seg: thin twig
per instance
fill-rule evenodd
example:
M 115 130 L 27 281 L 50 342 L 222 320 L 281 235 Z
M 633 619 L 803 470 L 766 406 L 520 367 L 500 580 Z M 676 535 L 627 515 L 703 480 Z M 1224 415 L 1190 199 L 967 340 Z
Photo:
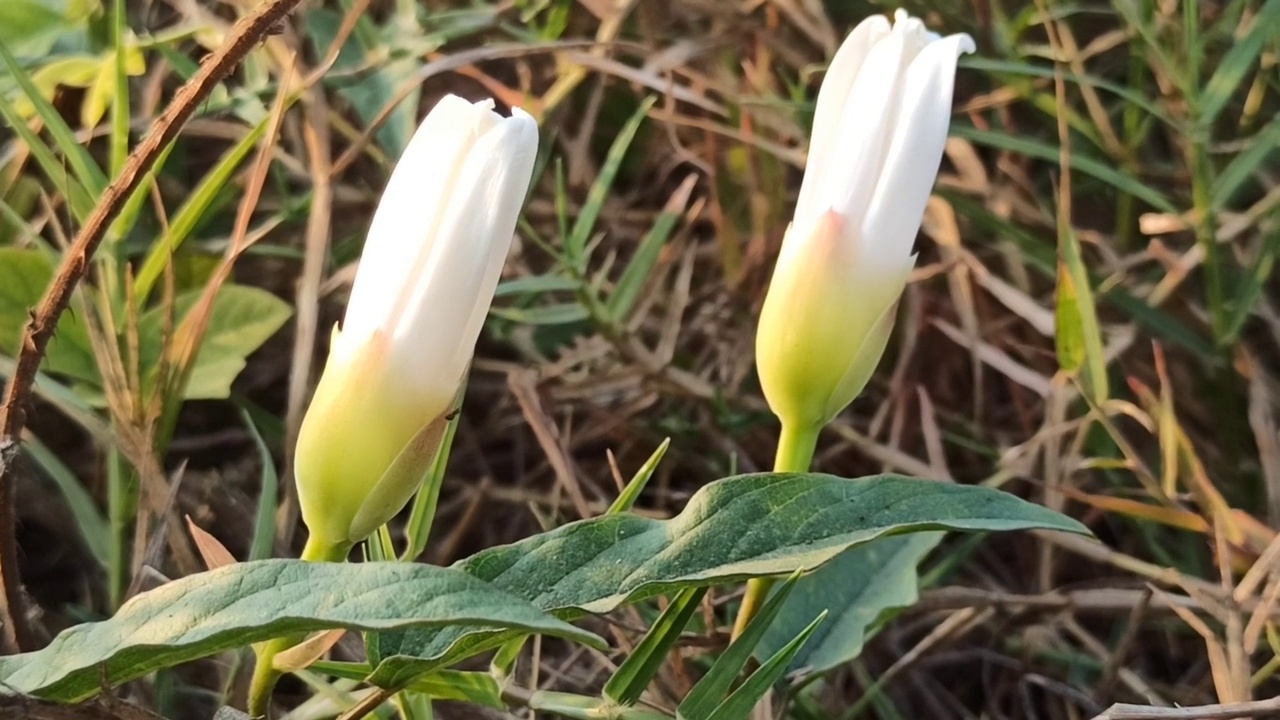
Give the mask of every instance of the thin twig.
M 178 91 L 171 102 L 127 159 L 118 176 L 103 193 L 93 211 L 62 258 L 60 266 L 39 305 L 27 323 L 14 370 L 0 406 L 0 447 L 8 451 L 0 455 L 0 625 L 0 652 L 9 653 L 31 648 L 33 641 L 26 614 L 26 602 L 18 572 L 15 523 L 14 479 L 10 477 L 11 455 L 25 425 L 27 408 L 36 374 L 58 322 L 80 280 L 86 275 L 91 259 L 112 220 L 202 101 L 301 0 L 268 0 L 234 26 L 225 44 L 203 60 L 197 74 Z

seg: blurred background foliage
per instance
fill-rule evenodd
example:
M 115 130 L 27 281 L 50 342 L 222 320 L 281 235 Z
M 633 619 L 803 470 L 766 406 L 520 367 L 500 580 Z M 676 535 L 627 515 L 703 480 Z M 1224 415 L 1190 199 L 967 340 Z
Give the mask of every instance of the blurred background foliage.
M 425 108 L 446 91 L 524 107 L 540 120 L 543 143 L 534 188 L 473 372 L 426 561 L 446 563 L 480 548 L 604 511 L 626 478 L 668 437 L 673 442 L 638 508 L 665 517 L 708 479 L 770 466 L 776 429 L 752 372 L 753 325 L 799 182 L 817 79 L 847 29 L 885 4 L 852 0 L 310 0 L 260 46 L 202 107 L 113 225 L 44 362 L 26 450 L 38 470 L 19 485 L 21 565 L 45 632 L 108 614 L 131 593 L 200 569 L 181 516 L 211 531 L 240 559 L 296 553 L 299 544 L 288 451 L 348 286 L 377 193 Z M 1103 543 L 1046 535 L 892 539 L 847 555 L 795 590 L 765 646 L 781 647 L 824 606 L 833 609 L 779 691 L 779 718 L 1090 717 L 1115 700 L 1167 705 L 1238 701 L 1280 692 L 1280 635 L 1274 623 L 1280 587 L 1280 310 L 1271 272 L 1280 243 L 1280 0 L 1116 0 L 1110 3 L 910 0 L 905 6 L 938 32 L 970 32 L 980 52 L 962 59 L 951 140 L 891 349 L 868 391 L 823 434 L 816 469 L 850 477 L 886 471 L 1003 487 L 1085 520 Z M 252 0 L 3 0 L 0 4 L 0 377 L 11 371 L 28 309 L 40 296 L 64 247 L 142 133 Z M 204 717 L 236 688 L 235 663 L 201 663 L 132 687 L 133 697 L 171 717 Z M 650 689 L 657 701 L 680 699 L 722 643 L 731 593 L 702 597 L 706 618 Z M 617 658 L 546 642 L 525 650 L 531 686 L 599 687 Z M 302 717 L 331 715 L 342 697 L 294 685 Z M 614 641 L 627 648 L 655 608 L 617 612 Z M 900 578 L 918 566 L 920 585 Z

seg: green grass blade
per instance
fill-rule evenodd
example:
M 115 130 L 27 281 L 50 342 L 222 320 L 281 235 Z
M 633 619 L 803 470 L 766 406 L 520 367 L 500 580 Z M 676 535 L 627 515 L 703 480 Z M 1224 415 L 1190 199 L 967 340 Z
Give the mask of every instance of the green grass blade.
M 634 650 L 607 681 L 603 689 L 604 696 L 620 704 L 631 705 L 636 703 L 665 661 L 666 657 L 697 610 L 707 588 L 687 588 L 677 595 L 654 623 Z
M 108 229 L 108 236 L 113 240 L 118 240 L 126 236 L 133 226 L 146 201 L 151 197 L 155 179 L 163 169 L 168 158 L 176 145 L 171 141 L 160 153 L 156 161 L 143 179 L 124 203 L 119 213 Z
M 279 478 L 271 452 L 248 410 L 240 409 L 243 420 L 253 438 L 262 463 L 262 470 L 260 474 L 260 489 L 257 509 L 255 515 L 254 530 L 248 560 L 260 560 L 272 557 L 275 532 L 275 521 L 279 489 Z
M 640 243 L 614 289 L 606 304 L 608 315 L 613 322 L 620 323 L 630 314 L 677 223 L 683 215 L 693 184 L 687 180 L 668 202 Z
M 94 202 L 79 181 L 68 175 L 64 166 L 57 158 L 50 147 L 30 128 L 4 93 L 0 91 L 0 113 L 9 128 L 13 130 L 28 148 L 31 154 L 54 188 L 66 198 L 72 213 L 78 221 L 84 221 L 93 210 Z
M 1246 76 L 1255 65 L 1268 40 L 1275 37 L 1280 19 L 1280 0 L 1267 0 L 1254 17 L 1253 25 L 1243 37 L 1235 39 L 1228 52 L 1224 55 L 1205 85 L 1200 100 L 1198 120 L 1202 127 L 1209 127 L 1237 93 Z
M 512 307 L 508 308 L 493 307 L 490 312 L 492 316 L 522 324 L 531 325 L 562 325 L 585 321 L 591 317 L 589 310 L 580 304 L 574 303 L 558 303 L 550 305 L 527 308 Z
M 586 247 L 623 160 L 641 124 L 656 101 L 656 97 L 649 97 L 644 100 L 625 124 L 614 140 L 602 166 L 599 175 L 589 191 L 586 201 L 580 211 L 570 234 L 566 240 L 565 250 L 570 261 L 579 272 L 584 272 L 588 261 Z
M 1264 167 L 1275 167 L 1275 159 L 1280 153 L 1280 119 L 1274 119 L 1253 136 L 1247 149 L 1235 156 L 1215 177 L 1212 192 L 1212 203 L 1215 209 L 1227 209 L 1235 202 L 1237 193 Z
M 827 616 L 827 612 L 823 611 L 798 635 L 759 668 L 712 713 L 709 720 L 735 720 L 746 717 L 766 693 L 781 677 L 786 671 L 792 660 Z
M 138 273 L 136 281 L 136 293 L 139 298 L 145 300 L 174 254 L 195 229 L 241 164 L 262 137 L 271 121 L 271 116 L 266 116 L 223 155 L 218 162 L 204 177 L 172 219 L 167 232 L 152 248 Z
M 5 44 L 0 41 L 0 58 L 38 114 L 79 181 L 94 198 L 106 189 L 107 178 L 87 149 L 75 139 L 74 133 L 51 103 L 43 97 L 25 69 L 13 56 Z
M 1104 90 L 1145 111 L 1149 115 L 1172 127 L 1176 123 L 1163 108 L 1133 89 L 1125 86 L 1093 75 L 1065 72 L 1062 76 L 1065 81 Z M 1054 69 L 1050 67 L 1009 60 L 982 57 L 966 56 L 960 60 L 960 67 L 986 72 L 995 75 L 1011 75 L 1050 79 L 1054 78 Z
M 1224 331 L 1223 342 L 1227 344 L 1234 343 L 1238 338 L 1247 320 L 1271 277 L 1277 254 L 1280 250 L 1280 232 L 1273 231 L 1265 234 L 1257 256 L 1252 263 L 1235 298 L 1232 299 L 1228 321 Z M 1280 220 L 1280 211 L 1272 214 Z
M 1179 210 L 1170 200 L 1157 190 L 1139 180 L 1116 169 L 1106 162 L 1094 159 L 1074 152 L 1070 158 L 1071 169 L 1106 183 L 1118 190 L 1129 194 L 1164 212 L 1176 214 Z M 984 130 L 961 124 L 952 126 L 952 135 L 986 146 L 1017 153 L 1056 164 L 1060 158 L 1060 151 L 1057 145 L 1037 140 L 1013 136 L 998 131 Z
M 743 632 L 721 655 L 702 679 L 697 683 L 677 708 L 678 720 L 710 720 L 722 703 L 722 699 L 752 656 L 756 646 L 790 594 L 800 574 L 798 570 L 777 587 L 755 618 L 748 624 Z
M 1055 345 L 1060 366 L 1069 372 L 1076 373 L 1085 391 L 1096 404 L 1100 404 L 1108 397 L 1109 391 L 1101 332 L 1088 273 L 1085 267 L 1078 240 L 1064 217 L 1059 218 L 1059 264 L 1056 300 Z
M 540 294 L 549 292 L 564 291 L 578 292 L 582 287 L 582 282 L 578 279 L 552 275 L 533 275 L 525 277 L 516 278 L 500 283 L 495 292 L 494 298 L 531 294 Z
M 606 514 L 625 512 L 629 511 L 634 505 L 670 446 L 671 442 L 670 438 L 666 438 L 626 485 L 618 497 L 607 510 Z
M 51 478 L 66 502 L 86 547 L 101 566 L 105 568 L 107 563 L 106 549 L 109 545 L 110 529 L 106 519 L 94 500 L 75 475 L 56 454 L 34 436 L 26 438 L 23 447 L 31 458 Z
M 115 50 L 114 57 L 114 87 L 111 112 L 110 159 L 110 171 L 113 178 L 118 176 L 128 155 L 130 115 L 130 95 L 126 65 L 127 59 L 125 29 L 127 20 L 125 0 L 115 0 L 112 15 L 112 44 Z
M 457 430 L 460 412 L 455 412 L 454 416 L 449 419 L 440 446 L 424 481 L 415 496 L 405 530 L 407 545 L 401 560 L 411 562 L 420 556 L 426 549 L 438 506 L 439 493 L 443 484 L 452 446 Z M 465 382 L 457 395 L 454 407 L 460 410 L 465 389 Z

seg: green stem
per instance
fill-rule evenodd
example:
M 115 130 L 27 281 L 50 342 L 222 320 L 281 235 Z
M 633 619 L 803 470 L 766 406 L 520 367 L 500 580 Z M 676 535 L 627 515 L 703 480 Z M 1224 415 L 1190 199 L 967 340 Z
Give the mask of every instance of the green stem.
M 304 636 L 287 636 L 268 641 L 254 647 L 255 657 L 255 665 L 248 692 L 247 713 L 252 718 L 268 718 L 272 692 L 282 674 L 272 666 L 275 656 L 300 642 Z M 308 540 L 300 557 L 303 561 L 318 562 L 341 562 L 345 560 L 352 546 L 349 542 L 329 542 L 312 535 Z
M 784 422 L 779 437 L 779 443 L 775 458 L 774 472 L 805 472 L 809 470 L 814 455 L 821 426 L 798 425 L 789 425 Z M 776 580 L 765 577 L 748 580 L 745 594 L 734 624 L 731 639 L 737 639 L 764 604 Z
M 819 434 L 821 427 L 802 426 L 802 427 L 789 426 L 784 423 L 781 430 L 778 448 L 775 457 L 774 472 L 808 472 L 815 452 Z

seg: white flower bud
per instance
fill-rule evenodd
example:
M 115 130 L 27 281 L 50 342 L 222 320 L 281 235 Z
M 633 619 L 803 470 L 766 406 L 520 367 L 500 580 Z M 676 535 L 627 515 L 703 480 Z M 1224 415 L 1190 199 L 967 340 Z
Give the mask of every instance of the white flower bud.
M 787 232 L 762 312 L 756 342 L 758 368 L 766 399 L 783 422 L 817 428 L 831 420 L 862 391 L 879 361 L 892 326 L 894 309 L 915 261 L 912 246 L 936 178 L 948 131 L 958 55 L 975 50 L 972 40 L 964 33 L 942 38 L 927 32 L 920 21 L 899 10 L 892 28 L 882 15 L 866 19 L 849 35 L 833 59 L 819 92 L 807 164 L 792 224 Z
M 536 121 L 517 108 L 509 119 L 494 113 L 492 101 L 473 104 L 453 95 L 444 97 L 422 122 L 396 166 L 375 212 L 341 329 L 334 332 L 330 355 L 300 430 L 295 463 L 302 516 L 316 541 L 334 546 L 358 542 L 401 510 L 416 490 L 439 445 L 440 432 L 470 362 L 500 275 L 531 179 L 538 139 Z

